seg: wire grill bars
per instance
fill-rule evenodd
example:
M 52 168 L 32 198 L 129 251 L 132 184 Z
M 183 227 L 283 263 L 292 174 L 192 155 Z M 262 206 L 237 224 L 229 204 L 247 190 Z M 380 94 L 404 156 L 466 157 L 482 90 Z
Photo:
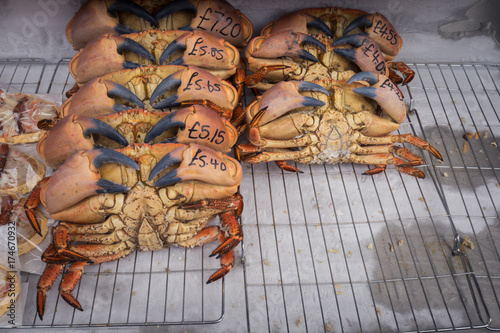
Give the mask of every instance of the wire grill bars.
M 241 220 L 245 234 L 244 245 L 237 249 L 237 265 L 223 284 L 205 286 L 204 282 L 219 263 L 207 258 L 211 247 L 190 250 L 178 249 L 134 254 L 122 260 L 88 268 L 76 292 L 86 310 L 82 313 L 74 311 L 61 302 L 55 289 L 48 296 L 49 313 L 42 323 L 36 318 L 34 304 L 37 275 L 25 275 L 28 292 L 24 320 L 25 327 L 56 326 L 102 326 L 220 323 L 205 329 L 259 332 L 264 331 L 439 331 L 485 327 L 492 329 L 500 328 L 499 317 L 500 260 L 499 256 L 500 154 L 496 141 L 500 134 L 500 67 L 495 65 L 412 64 L 417 75 L 405 92 L 411 110 L 407 120 L 399 129 L 399 133 L 411 133 L 428 141 L 444 155 L 444 163 L 438 162 L 425 152 L 409 147 L 413 152 L 424 156 L 426 179 L 417 180 L 391 169 L 372 177 L 361 175 L 368 167 L 360 165 L 297 165 L 304 174 L 284 173 L 273 164 L 245 165 L 241 191 L 246 203 Z M 65 60 L 53 65 L 35 59 L 0 61 L 0 81 L 11 89 L 31 93 L 63 93 L 73 85 Z

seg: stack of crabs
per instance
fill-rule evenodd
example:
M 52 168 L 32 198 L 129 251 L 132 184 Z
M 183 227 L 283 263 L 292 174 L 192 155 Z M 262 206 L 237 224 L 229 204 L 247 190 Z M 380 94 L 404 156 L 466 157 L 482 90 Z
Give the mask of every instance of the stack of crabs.
M 241 84 L 237 89 L 226 80 L 235 75 L 240 64 L 240 49 L 247 44 L 252 34 L 252 26 L 246 17 L 226 2 L 221 0 L 161 1 L 90 0 L 84 4 L 67 25 L 66 32 L 68 40 L 78 52 L 70 62 L 70 71 L 76 82 L 55 121 L 40 122 L 39 127 L 49 129 L 37 144 L 38 155 L 54 170 L 53 175 L 38 183 L 25 206 L 33 228 L 40 231 L 34 212 L 41 203 L 52 218 L 61 222 L 52 230 L 53 241 L 41 258 L 47 265 L 37 286 L 37 310 L 41 319 L 44 314 L 46 292 L 51 288 L 59 274 L 66 268 L 59 289 L 62 298 L 73 307 L 82 311 L 82 305 L 70 294 L 81 277 L 86 265 L 106 262 L 125 257 L 134 251 L 152 251 L 172 246 L 193 247 L 216 241 L 220 242 L 211 255 L 220 259 L 221 268 L 211 275 L 207 283 L 215 281 L 227 274 L 234 264 L 233 250 L 242 240 L 242 231 L 238 221 L 242 208 L 242 199 L 239 190 L 242 174 L 241 163 L 227 155 L 239 136 L 235 125 L 243 120 L 243 112 L 235 112 L 241 95 Z M 221 226 L 207 225 L 218 215 Z
M 246 128 L 250 143 L 236 145 L 237 158 L 252 163 L 275 161 L 285 170 L 300 171 L 285 162 L 290 160 L 302 163 L 335 163 L 350 162 L 376 165 L 367 174 L 379 173 L 392 163 L 399 171 L 421 178 L 425 175 L 416 167 L 424 162 L 422 158 L 395 144 L 407 142 L 426 150 L 439 159 L 441 155 L 430 144 L 409 134 L 391 135 L 407 117 L 404 98 L 397 85 L 412 80 L 412 71 L 402 64 L 391 62 L 402 46 L 401 37 L 381 14 L 369 14 L 356 10 L 333 8 L 308 9 L 286 15 L 265 27 L 260 36 L 252 39 L 252 25 L 244 15 L 223 0 L 155 1 L 89 0 L 75 15 L 66 28 L 67 38 L 78 52 L 68 66 L 76 82 L 56 121 L 38 124 L 50 129 L 37 145 L 39 156 L 56 171 L 37 185 L 25 206 L 29 216 L 41 202 L 52 218 L 61 221 L 53 230 L 53 242 L 42 257 L 47 266 L 38 284 L 37 307 L 40 317 L 44 315 L 45 294 L 66 266 L 59 290 L 64 300 L 77 309 L 83 308 L 71 294 L 86 265 L 120 259 L 136 250 L 149 251 L 174 246 L 192 247 L 218 240 L 220 245 L 211 253 L 221 259 L 221 268 L 208 279 L 208 283 L 224 277 L 234 264 L 233 251 L 244 235 L 237 219 L 242 209 L 242 199 L 238 192 L 242 176 L 241 164 L 227 154 L 236 143 L 239 132 Z M 255 91 L 264 91 L 242 111 L 239 105 L 244 83 Z M 206 225 L 218 215 L 222 227 Z M 251 73 L 245 79 L 243 61 Z M 30 222 L 39 231 L 36 219 L 32 217 Z M 245 46 L 244 61 L 240 60 L 240 52 Z M 403 80 L 395 71 L 403 72 Z
M 244 162 L 255 163 L 276 161 L 281 168 L 292 171 L 301 171 L 287 164 L 288 160 L 304 163 L 358 163 L 374 165 L 376 167 L 364 173 L 372 175 L 384 171 L 387 165 L 395 165 L 398 170 L 419 178 L 425 178 L 424 172 L 414 167 L 423 164 L 423 159 L 394 143 L 409 143 L 428 151 L 438 159 L 442 159 L 440 153 L 427 142 L 410 134 L 390 135 L 406 119 L 406 108 L 403 95 L 397 85 L 409 83 L 415 73 L 403 63 L 391 62 L 401 49 L 403 41 L 389 21 L 381 13 L 370 14 L 354 9 L 326 8 L 306 9 L 286 15 L 264 27 L 260 36 L 250 41 L 245 51 L 245 58 L 252 73 L 244 82 L 250 87 L 266 91 L 249 105 L 246 110 L 249 144 L 238 145 L 236 149 Z M 400 77 L 396 71 L 402 72 L 404 78 Z

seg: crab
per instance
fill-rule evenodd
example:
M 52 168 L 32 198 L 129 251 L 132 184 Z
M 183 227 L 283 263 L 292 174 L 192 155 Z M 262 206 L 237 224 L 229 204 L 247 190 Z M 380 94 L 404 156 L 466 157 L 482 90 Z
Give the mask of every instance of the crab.
M 28 200 L 36 205 L 40 202 L 53 219 L 63 221 L 53 231 L 53 241 L 41 258 L 48 264 L 38 283 L 37 308 L 41 320 L 44 313 L 45 295 L 65 266 L 70 265 L 60 284 L 59 291 L 64 300 L 81 311 L 83 306 L 70 294 L 83 272 L 84 266 L 123 258 L 136 250 L 143 251 L 157 250 L 174 246 L 189 247 L 200 246 L 219 239 L 219 245 L 211 255 L 221 259 L 221 268 L 211 275 L 207 283 L 215 281 L 226 275 L 234 265 L 233 250 L 242 239 L 242 230 L 237 220 L 242 208 L 242 200 L 238 192 L 242 174 L 242 168 L 238 161 L 222 153 L 198 144 L 161 143 L 157 144 L 133 144 L 121 149 L 102 148 L 79 152 L 73 155 L 50 177 L 39 183 Z M 220 217 L 222 227 L 206 225 L 216 216 Z
M 381 13 L 370 14 L 354 9 L 330 8 L 306 9 L 286 15 L 264 27 L 260 36 L 251 40 L 245 51 L 245 55 L 251 75 L 245 79 L 247 85 L 259 89 L 267 89 L 275 83 L 284 80 L 304 80 L 311 81 L 327 76 L 329 72 L 349 70 L 358 71 L 370 71 L 376 74 L 389 75 L 394 82 L 408 84 L 413 77 L 413 71 L 403 63 L 397 62 L 391 62 L 398 53 L 402 46 L 402 40 L 390 22 Z M 400 71 L 403 75 L 403 80 L 394 70 Z M 261 82 L 264 78 L 268 83 Z
M 7 93 L 0 89 L 0 142 L 13 143 L 13 144 L 24 143 L 30 143 L 38 141 L 44 132 L 37 127 L 38 122 L 44 120 L 50 121 L 58 115 L 59 109 L 56 105 L 31 94 L 15 93 Z
M 156 28 L 164 30 L 191 30 L 196 29 L 206 31 L 219 38 L 223 38 L 237 47 L 243 47 L 247 44 L 253 33 L 252 23 L 238 10 L 223 0 L 193 0 L 187 1 L 179 0 L 171 1 L 167 0 L 151 2 L 139 0 L 135 1 L 119 0 L 88 0 L 73 17 L 66 27 L 66 37 L 76 50 L 83 48 L 87 43 L 105 33 L 120 34 L 127 34 Z
M 161 65 L 165 64 L 180 65 L 192 65 L 206 70 L 222 79 L 227 79 L 235 73 L 240 63 L 239 51 L 233 45 L 221 38 L 216 37 L 204 31 L 193 31 L 189 32 L 178 30 L 171 31 L 157 30 L 148 30 L 143 32 L 124 35 L 106 34 L 100 36 L 91 41 L 72 58 L 69 65 L 70 72 L 78 85 L 82 84 L 108 73 L 124 69 L 131 69 L 146 65 Z
M 241 144 L 237 146 L 237 152 L 242 161 L 252 163 L 279 161 L 282 168 L 292 171 L 301 171 L 283 162 L 289 160 L 309 164 L 340 163 L 359 163 L 377 166 L 364 174 L 372 175 L 384 171 L 387 165 L 395 165 L 398 171 L 423 179 L 426 175 L 415 166 L 423 164 L 423 159 L 394 143 L 409 143 L 417 147 L 428 151 L 435 157 L 442 160 L 441 154 L 427 142 L 410 134 L 390 135 L 406 117 L 406 108 L 403 97 L 393 82 L 385 76 L 368 72 L 354 74 L 348 81 L 331 79 L 313 82 L 297 81 L 280 82 L 257 98 L 247 107 L 248 136 L 251 144 Z
M 131 108 L 139 108 L 153 111 L 170 110 L 189 105 L 200 104 L 216 110 L 226 118 L 230 119 L 238 103 L 238 92 L 232 85 L 202 69 L 191 66 L 163 65 L 161 66 L 147 66 L 113 72 L 92 80 L 83 85 L 78 91 L 63 104 L 61 111 L 61 117 L 73 114 L 84 115 L 93 117 L 117 112 Z
M 125 110 L 120 112 L 91 118 L 86 116 L 76 115 L 70 115 L 57 122 L 51 130 L 46 133 L 38 143 L 37 148 L 38 155 L 44 160 L 47 165 L 55 169 L 62 165 L 70 156 L 81 150 L 92 150 L 96 145 L 111 148 L 120 148 L 132 143 L 147 143 L 151 144 L 165 142 L 178 143 L 197 143 L 218 151 L 227 153 L 236 142 L 238 135 L 236 128 L 227 120 L 219 116 L 215 111 L 199 105 L 195 105 L 168 113 L 164 112 L 151 112 L 140 109 Z

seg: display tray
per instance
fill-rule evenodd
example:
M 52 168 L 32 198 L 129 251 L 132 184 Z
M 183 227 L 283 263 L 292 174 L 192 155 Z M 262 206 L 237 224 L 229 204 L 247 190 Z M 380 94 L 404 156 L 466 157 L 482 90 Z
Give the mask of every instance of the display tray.
M 424 157 L 425 162 L 421 169 L 428 176 L 421 181 L 390 168 L 375 176 L 362 175 L 369 167 L 362 165 L 294 165 L 303 170 L 301 174 L 283 172 L 275 164 L 243 165 L 244 173 L 241 189 L 245 205 L 241 220 L 245 238 L 236 251 L 236 266 L 223 281 L 206 285 L 205 281 L 219 266 L 218 260 L 208 257 L 216 244 L 192 249 L 173 248 L 155 252 L 135 253 L 119 261 L 89 266 L 74 292 L 86 311 L 75 311 L 61 299 L 55 286 L 47 295 L 47 309 L 43 322 L 36 315 L 35 300 L 38 275 L 24 273 L 22 277 L 28 293 L 23 318 L 23 327 L 72 327 L 216 324 L 204 327 L 204 331 L 348 331 L 434 331 L 481 328 L 500 328 L 500 260 L 499 256 L 500 152 L 497 143 L 500 136 L 500 65 L 466 64 L 409 64 L 417 75 L 408 87 L 402 89 L 410 110 L 406 121 L 400 126 L 399 133 L 411 133 L 428 141 L 442 153 L 444 161 L 440 162 L 417 148 L 404 145 L 411 151 Z M 10 59 L 0 61 L 0 81 L 8 90 L 29 93 L 64 93 L 75 84 L 68 72 L 67 59 L 53 65 L 34 59 Z M 468 238 L 473 246 L 467 247 L 461 242 Z M 464 140 L 466 133 L 473 133 L 472 139 Z

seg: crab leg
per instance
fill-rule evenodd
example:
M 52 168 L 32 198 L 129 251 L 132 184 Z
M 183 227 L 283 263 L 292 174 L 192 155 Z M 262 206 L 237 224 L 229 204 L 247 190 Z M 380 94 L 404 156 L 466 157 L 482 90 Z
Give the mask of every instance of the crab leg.
M 34 211 L 38 206 L 40 202 L 40 194 L 42 189 L 49 181 L 52 177 L 46 177 L 38 182 L 33 189 L 30 195 L 24 205 L 24 209 L 27 217 L 31 225 L 36 232 L 41 236 L 42 236 L 41 232 L 41 228 L 35 215 Z
M 158 109 L 164 109 L 179 106 L 181 102 L 199 99 L 201 91 L 206 91 L 210 93 L 210 99 L 221 108 L 230 107 L 228 104 L 228 99 L 224 89 L 225 87 L 222 81 L 206 71 L 200 72 L 195 67 L 175 72 L 160 82 L 151 95 L 150 101 L 153 108 Z M 165 93 L 173 88 L 177 88 L 177 94 L 173 94 L 155 104 L 155 101 Z M 234 89 L 234 96 L 238 93 Z
M 409 143 L 421 149 L 429 151 L 433 156 L 442 161 L 443 160 L 442 156 L 437 149 L 432 146 L 426 141 L 410 134 L 402 134 L 398 135 L 390 135 L 382 137 L 378 137 L 360 136 L 359 143 L 367 145 L 380 144 L 403 143 Z
M 215 226 L 209 226 L 204 228 L 196 234 L 196 236 L 186 241 L 181 242 L 177 245 L 185 247 L 201 246 L 208 243 L 212 242 L 219 238 L 219 244 L 224 244 L 227 240 L 220 228 Z M 209 277 L 207 284 L 211 283 L 221 278 L 227 274 L 234 265 L 234 254 L 233 250 L 229 250 L 225 255 L 220 256 L 221 268 Z
M 179 164 L 177 168 L 171 170 L 159 178 L 152 186 L 159 187 L 174 184 L 183 180 L 198 180 L 216 185 L 232 186 L 237 184 L 241 181 L 242 173 L 241 165 L 235 159 L 206 147 L 195 144 L 191 144 L 188 146 L 184 146 L 176 148 L 161 158 L 151 171 L 149 177 L 149 181 L 152 181 L 158 174 L 172 165 Z M 209 172 L 203 169 L 208 168 Z
M 209 34 L 198 31 L 192 31 L 182 35 L 169 44 L 160 57 L 159 64 L 161 65 L 174 53 L 181 50 L 185 51 L 182 56 L 169 63 L 171 65 L 182 65 L 187 64 L 200 67 L 207 69 L 220 71 L 222 73 L 228 71 L 231 73 L 223 75 L 228 77 L 236 72 L 236 68 L 240 62 L 239 52 L 234 46 L 222 39 Z
M 366 81 L 372 86 L 368 87 L 361 87 L 353 88 L 352 91 L 356 93 L 372 99 L 376 101 L 388 115 L 398 123 L 402 123 L 406 117 L 406 107 L 402 93 L 392 81 L 384 75 L 378 74 L 377 75 L 370 72 L 361 72 L 354 75 L 348 80 L 348 84 L 359 81 Z
M 336 48 L 334 52 L 357 64 L 360 68 L 363 71 L 387 75 L 388 70 L 382 53 L 376 43 L 364 33 L 354 35 L 347 35 L 336 40 L 331 44 L 334 46 L 345 44 L 353 45 L 356 48 L 352 49 Z
M 64 268 L 65 264 L 59 264 L 49 263 L 45 268 L 43 273 L 40 278 L 37 285 L 37 300 L 36 298 L 37 306 L 37 312 L 41 321 L 43 319 L 45 307 L 46 293 L 52 286 L 55 282 L 57 278 Z

